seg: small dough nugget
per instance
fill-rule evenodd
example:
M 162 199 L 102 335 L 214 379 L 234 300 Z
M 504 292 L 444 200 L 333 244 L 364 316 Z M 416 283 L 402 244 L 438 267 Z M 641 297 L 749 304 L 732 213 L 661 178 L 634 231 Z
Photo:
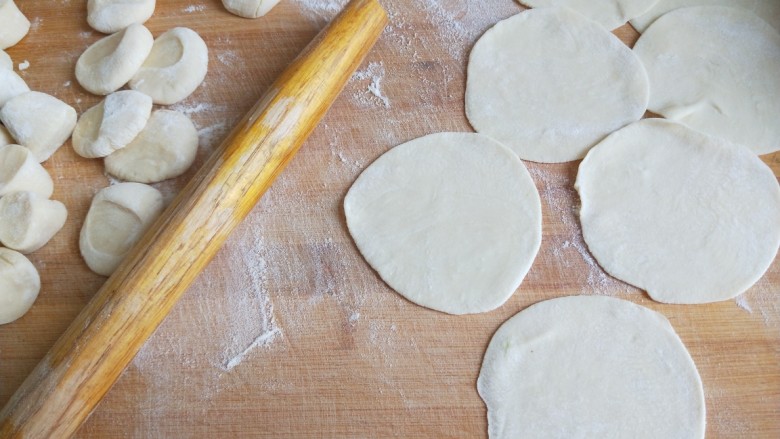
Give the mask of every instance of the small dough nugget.
M 153 183 L 176 177 L 186 172 L 195 160 L 198 147 L 198 135 L 197 130 L 189 118 L 182 113 L 170 110 L 157 110 L 152 114 L 143 130 L 130 144 L 105 158 L 105 165 L 108 173 L 122 180 L 144 183 Z
M 4 69 L 13 70 L 13 62 L 11 58 L 5 51 L 1 50 L 0 51 L 0 69 Z
M 9 194 L 0 198 L 0 242 L 7 247 L 25 254 L 36 251 L 48 243 L 51 239 L 63 226 L 67 218 L 67 209 L 61 202 L 47 199 L 33 192 L 23 191 Z
M 701 6 L 674 10 L 656 20 L 642 35 L 633 49 L 646 66 L 651 89 L 649 105 L 651 111 L 705 133 L 747 146 L 757 154 L 767 154 L 780 150 L 780 33 L 754 14 L 742 8 L 719 6 Z
M 30 27 L 30 22 L 18 8 L 13 0 L 0 0 L 0 49 L 4 49 L 13 46 L 23 39 L 28 32 Z
M 542 219 L 540 198 L 528 171 L 513 152 L 486 136 L 470 133 L 438 133 L 419 138 L 393 148 L 375 161 L 360 175 L 345 197 L 344 207 L 349 231 L 362 255 L 390 287 L 416 304 L 451 314 L 464 314 L 486 312 L 501 306 L 518 288 L 536 257 L 542 238 Z
M 105 100 L 85 112 L 79 120 L 73 134 L 73 146 L 75 151 L 83 157 L 90 158 L 104 157 L 128 145 L 145 127 L 150 116 L 153 104 L 150 97 L 142 93 L 131 90 L 126 90 L 113 93 L 107 96 Z
M 266 15 L 272 8 L 278 4 L 280 0 L 222 0 L 224 7 L 230 12 L 238 16 L 246 18 L 257 18 Z
M 519 0 L 520 3 L 533 8 L 557 6 L 569 8 L 600 24 L 610 30 L 617 28 L 625 24 L 629 20 L 645 13 L 650 9 L 657 0 Z
M 654 5 L 644 14 L 631 20 L 632 26 L 640 32 L 644 32 L 656 19 L 670 11 L 685 7 L 700 6 L 724 6 L 742 8 L 752 12 L 775 28 L 780 32 L 780 1 L 776 0 L 654 0 Z
M 192 94 L 203 81 L 206 75 L 208 66 L 208 48 L 200 36 L 193 30 L 181 27 L 177 27 L 166 32 L 157 38 L 148 57 L 128 85 L 133 89 L 151 96 L 155 104 L 169 105 L 179 102 Z
M 703 439 L 705 435 L 706 411 L 702 381 L 691 356 L 667 319 L 659 313 L 624 300 L 600 296 L 574 296 L 549 300 L 530 306 L 507 321 L 496 331 L 487 349 L 477 383 L 477 389 L 488 410 L 488 435 L 490 439 L 608 438 L 613 439 Z
M 0 197 L 19 191 L 27 191 L 34 192 L 48 199 L 53 193 L 53 181 L 48 173 L 28 149 L 19 145 L 11 144 L 0 147 Z
M 156 0 L 89 0 L 87 4 L 87 20 L 90 26 L 97 31 L 105 33 L 113 33 L 121 30 L 133 24 L 143 24 L 154 14 Z
M 15 251 L 0 247 L 0 325 L 12 322 L 20 318 L 31 308 L 39 293 L 41 285 L 39 275 L 33 264 L 23 255 Z
M 780 245 L 780 186 L 770 168 L 747 148 L 699 132 L 676 123 L 659 119 L 645 119 L 616 132 L 592 149 L 580 165 L 575 185 L 581 199 L 580 219 L 585 243 L 600 265 L 613 276 L 647 291 L 651 298 L 660 302 L 678 304 L 698 304 L 726 300 L 737 296 L 758 281 L 774 260 Z
M 610 133 L 641 118 L 646 110 L 649 94 L 647 75 L 640 61 L 625 44 L 602 26 L 568 9 L 552 7 L 528 10 L 500 22 L 490 29 L 478 40 L 470 54 L 465 100 L 467 117 L 477 132 L 494 138 L 514 151 L 521 159 L 547 163 L 565 162 L 583 158 L 588 150 Z
M 134 24 L 121 31 L 101 39 L 89 47 L 79 58 L 76 65 L 75 75 L 79 83 L 88 91 L 100 95 L 106 95 L 119 89 L 129 81 L 142 65 L 152 49 L 154 39 L 150 31 L 141 24 Z
M 22 78 L 12 70 L 4 69 L 0 69 L 0 109 L 11 99 L 19 95 L 30 91 L 30 89 Z
M 80 233 L 80 251 L 85 261 L 91 270 L 100 275 L 110 276 L 120 264 L 130 250 L 140 239 L 149 226 L 157 219 L 163 208 L 163 199 L 161 193 L 151 186 L 137 183 L 120 183 L 103 189 L 95 195 Z
M 31 91 L 20 95 L 8 101 L 0 111 L 0 119 L 18 143 L 28 148 L 35 156 L 39 162 L 45 161 L 61 146 L 67 141 L 73 131 L 77 121 L 77 114 L 74 108 L 54 97 L 40 92 Z

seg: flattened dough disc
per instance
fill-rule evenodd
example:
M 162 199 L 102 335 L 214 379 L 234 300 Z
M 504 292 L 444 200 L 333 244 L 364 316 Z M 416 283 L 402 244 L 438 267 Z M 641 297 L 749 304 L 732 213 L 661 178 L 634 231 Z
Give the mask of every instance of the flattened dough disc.
M 532 179 L 522 163 L 511 151 L 485 136 L 467 133 L 439 133 L 416 139 L 391 149 L 363 171 L 346 196 L 344 206 L 349 230 L 363 256 L 389 286 L 411 301 L 423 306 L 452 314 L 463 314 L 489 311 L 503 304 L 520 284 L 535 258 L 541 243 L 541 202 Z
M 522 4 L 535 8 L 556 6 L 569 8 L 600 24 L 610 30 L 614 29 L 623 25 L 629 20 L 644 14 L 650 9 L 657 0 L 517 0 Z
M 737 7 L 749 10 L 780 31 L 780 1 L 776 0 L 658 0 L 645 14 L 630 20 L 632 26 L 640 32 L 644 32 L 656 19 L 670 11 L 685 7 L 713 5 Z

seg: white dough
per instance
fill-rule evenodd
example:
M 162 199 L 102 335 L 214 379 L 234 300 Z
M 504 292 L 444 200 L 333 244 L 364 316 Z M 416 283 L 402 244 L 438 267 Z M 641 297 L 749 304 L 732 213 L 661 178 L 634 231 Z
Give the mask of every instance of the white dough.
M 0 51 L 0 69 L 4 69 L 13 70 L 13 62 L 11 58 L 5 51 L 1 50 Z
M 581 197 L 580 217 L 584 238 L 591 252 L 603 268 L 615 277 L 645 290 L 654 300 L 666 303 L 698 304 L 727 300 L 745 291 L 759 279 L 774 260 L 780 245 L 780 187 L 771 170 L 748 149 L 661 119 L 647 119 L 616 132 L 592 149 L 580 166 L 575 186 Z
M 620 40 L 601 26 L 568 9 L 558 8 L 542 8 L 528 10 L 500 22 L 484 34 L 475 45 L 469 58 L 466 97 L 466 114 L 475 130 L 497 140 L 512 149 L 522 159 L 540 162 L 565 162 L 582 158 L 590 148 L 610 133 L 642 117 L 646 109 L 649 91 L 646 73 L 639 60 Z
M 633 49 L 646 66 L 651 88 L 649 109 L 669 119 L 677 121 L 697 130 L 747 146 L 759 155 L 780 150 L 780 33 L 750 12 L 743 9 L 718 6 L 702 6 L 674 10 L 655 21 L 640 38 Z
M 180 101 L 192 94 L 203 81 L 207 73 L 208 61 L 208 49 L 205 43 L 197 33 L 190 29 L 181 27 L 177 27 L 166 32 L 157 38 L 148 57 L 128 85 L 133 89 L 151 96 L 155 104 L 169 105 Z
M 451 314 L 464 314 L 490 311 L 502 305 L 518 288 L 533 262 L 541 244 L 541 207 L 539 195 L 525 166 L 509 149 L 482 135 L 469 133 L 438 133 L 419 138 L 398 146 L 385 153 L 361 174 L 345 197 L 344 206 L 349 231 L 363 256 L 389 286 L 415 304 Z
M 126 84 L 136 73 L 150 53 L 154 40 L 150 31 L 141 24 L 133 24 L 121 31 L 103 38 L 92 45 L 79 57 L 76 66 L 75 74 L 78 81 L 86 90 L 95 94 L 104 95 L 114 92 Z
M 266 15 L 272 8 L 278 4 L 280 0 L 222 0 L 224 7 L 230 12 L 238 16 L 246 18 L 257 18 Z
M 31 308 L 37 297 L 41 287 L 39 274 L 31 262 L 23 255 L 15 251 L 0 247 L 0 325 L 12 322 L 20 318 Z
M 18 8 L 13 0 L 0 0 L 0 49 L 5 49 L 15 45 L 22 40 L 29 30 L 30 26 L 30 22 Z
M 48 199 L 53 193 L 53 181 L 48 173 L 28 149 L 20 145 L 11 144 L 0 147 L 0 197 L 19 191 L 27 191 L 34 192 Z
M 143 24 L 154 14 L 156 0 L 88 0 L 87 7 L 87 20 L 90 26 L 97 31 L 105 33 L 113 33 L 121 30 L 133 24 Z
M 12 70 L 8 69 L 0 69 L 0 109 L 4 106 L 7 101 L 19 95 L 30 91 L 30 89 L 22 78 Z
M 105 158 L 105 165 L 108 173 L 123 180 L 144 183 L 153 183 L 176 177 L 187 171 L 194 161 L 197 153 L 198 145 L 198 134 L 196 128 L 188 117 L 182 113 L 170 110 L 158 110 L 153 113 L 144 129 L 128 146 L 113 153 Z
M 533 8 L 548 7 L 564 7 L 569 8 L 600 24 L 610 30 L 617 28 L 625 24 L 629 20 L 646 13 L 653 5 L 657 0 L 518 0 L 520 3 Z
M 74 108 L 52 96 L 38 92 L 32 91 L 20 95 L 10 100 L 0 110 L 0 119 L 17 142 L 26 147 L 34 154 L 39 162 L 47 160 L 70 136 L 77 122 L 77 114 Z
M 75 151 L 83 157 L 90 158 L 104 157 L 126 146 L 136 138 L 146 125 L 152 110 L 152 99 L 145 94 L 131 90 L 126 90 L 113 93 L 107 96 L 105 100 L 85 112 L 81 117 L 73 133 L 73 146 Z
M 4 126 L 0 125 L 0 146 L 3 146 L 16 143 L 15 142 L 15 141 L 12 137 L 8 131 Z
M 143 234 L 162 212 L 163 200 L 161 193 L 151 186 L 137 183 L 120 183 L 103 189 L 97 193 L 93 200 L 81 230 L 79 243 L 82 256 L 91 270 L 100 275 L 110 276 L 122 261 L 133 246 L 139 241 Z
M 631 20 L 631 25 L 640 32 L 644 32 L 655 20 L 666 13 L 676 9 L 685 7 L 713 5 L 735 7 L 746 9 L 751 11 L 780 31 L 780 1 L 776 0 L 657 0 L 652 8 L 646 13 Z
M 0 198 L 0 242 L 5 246 L 21 253 L 27 254 L 36 251 L 48 243 L 51 239 L 63 226 L 67 218 L 67 209 L 61 202 L 45 198 L 33 192 L 22 191 L 9 194 Z
M 706 413 L 702 382 L 692 358 L 664 315 L 627 301 L 601 296 L 573 296 L 544 301 L 522 311 L 504 323 L 495 333 L 487 349 L 476 387 L 488 409 L 488 435 L 490 439 L 560 439 L 583 438 L 616 439 L 704 439 Z

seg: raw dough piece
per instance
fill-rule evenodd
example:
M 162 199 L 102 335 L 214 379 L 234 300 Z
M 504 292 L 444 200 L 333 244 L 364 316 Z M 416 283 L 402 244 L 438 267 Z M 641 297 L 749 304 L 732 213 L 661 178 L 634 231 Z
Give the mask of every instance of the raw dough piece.
M 257 18 L 266 15 L 272 8 L 278 4 L 280 0 L 222 0 L 224 7 L 230 12 L 238 16 L 246 18 Z
M 508 320 L 497 330 L 488 347 L 477 384 L 478 390 L 488 409 L 488 434 L 491 439 L 605 438 L 646 439 L 672 438 L 681 439 L 704 439 L 706 418 L 702 382 L 692 359 L 667 319 L 661 314 L 624 300 L 595 296 L 575 296 L 548 300 L 529 307 Z
M 203 81 L 207 73 L 208 59 L 208 49 L 205 43 L 197 33 L 188 28 L 178 27 L 168 31 L 157 38 L 148 57 L 128 85 L 133 89 L 151 96 L 155 104 L 169 105 L 180 101 L 191 95 Z
M 4 106 L 6 102 L 13 98 L 30 90 L 24 80 L 16 73 L 12 70 L 8 69 L 0 69 L 0 109 Z
M 520 285 L 535 258 L 541 243 L 541 208 L 539 195 L 526 168 L 511 151 L 488 137 L 469 133 L 438 133 L 416 139 L 391 149 L 372 164 L 360 175 L 345 197 L 344 206 L 349 230 L 363 256 L 389 286 L 415 304 L 451 314 L 464 314 L 490 311 L 502 305 Z
M 646 13 L 653 5 L 657 0 L 545 0 L 518 0 L 522 4 L 535 8 L 556 6 L 569 8 L 600 24 L 610 30 L 614 29 L 623 25 L 629 20 Z
M 722 6 L 737 7 L 749 10 L 753 12 L 761 18 L 766 21 L 776 29 L 780 31 L 780 1 L 776 0 L 657 0 L 651 9 L 646 13 L 631 20 L 632 26 L 640 32 L 644 32 L 656 19 L 666 13 L 679 8 L 695 6 L 715 5 Z
M 145 128 L 130 144 L 105 158 L 106 170 L 112 175 L 123 180 L 144 183 L 153 183 L 176 177 L 184 173 L 191 166 L 195 159 L 198 147 L 198 133 L 190 119 L 182 113 L 170 110 L 157 110 L 151 116 Z
M 580 166 L 575 186 L 581 197 L 580 216 L 584 238 L 591 252 L 606 271 L 624 281 L 646 290 L 658 302 L 693 304 L 714 302 L 733 298 L 747 289 L 759 279 L 773 261 L 780 245 L 780 187 L 771 170 L 747 148 L 705 135 L 675 123 L 657 119 L 647 119 L 616 132 L 592 149 Z
M 121 30 L 133 24 L 143 24 L 152 16 L 155 9 L 156 0 L 89 0 L 87 4 L 87 21 L 92 28 L 100 32 L 107 33 L 113 33 Z
M 0 0 L 0 49 L 4 49 L 13 46 L 23 39 L 28 32 L 30 27 L 30 22 L 18 8 L 13 0 Z
M 0 146 L 3 146 L 16 143 L 15 142 L 15 141 L 12 137 L 8 131 L 4 126 L 0 125 Z
M 9 194 L 0 198 L 0 242 L 7 247 L 25 254 L 33 252 L 44 246 L 63 226 L 67 218 L 67 209 L 61 202 L 45 198 L 33 192 L 23 191 Z
M 1 50 L 0 51 L 0 68 L 4 69 L 13 70 L 13 62 L 11 58 L 5 51 Z
M 103 95 L 111 93 L 119 89 L 129 81 L 138 70 L 150 53 L 154 40 L 149 30 L 140 24 L 134 24 L 121 31 L 103 38 L 92 45 L 79 57 L 76 66 L 75 74 L 78 81 L 85 89 L 95 94 Z
M 152 98 L 142 93 L 130 90 L 124 90 L 108 95 L 105 100 L 88 110 L 81 116 L 73 134 L 73 146 L 75 151 L 83 157 L 90 158 L 104 157 L 128 145 L 143 130 L 150 116 L 152 108 Z
M 38 92 L 32 91 L 20 95 L 8 101 L 0 111 L 0 119 L 18 143 L 28 148 L 35 156 L 40 163 L 46 160 L 71 136 L 77 121 L 77 113 L 72 107 L 52 96 Z
M 0 197 L 18 191 L 27 191 L 34 192 L 48 199 L 53 193 L 53 183 L 49 174 L 38 162 L 34 155 L 25 147 L 13 144 L 0 146 Z
M 157 219 L 163 208 L 163 201 L 161 193 L 151 186 L 137 183 L 120 183 L 103 189 L 94 197 L 80 234 L 80 251 L 85 261 L 91 270 L 100 275 L 110 276 L 122 261 L 130 250 L 140 239 L 149 226 Z
M 470 54 L 466 95 L 466 114 L 473 127 L 479 132 L 489 136 L 510 147 L 522 159 L 540 162 L 564 162 L 583 158 L 590 148 L 610 133 L 642 117 L 646 109 L 649 91 L 646 73 L 639 60 L 620 40 L 601 26 L 568 9 L 558 8 L 530 9 L 498 23 L 478 40 Z
M 650 82 L 650 110 L 695 129 L 747 146 L 759 155 L 780 150 L 780 33 L 750 12 L 743 9 L 717 6 L 703 6 L 675 10 L 656 20 L 639 39 L 634 48 L 635 52 L 645 64 Z
M 38 272 L 31 262 L 23 255 L 12 250 L 0 247 L 0 325 L 12 322 L 23 316 L 32 306 L 40 291 L 40 280 Z

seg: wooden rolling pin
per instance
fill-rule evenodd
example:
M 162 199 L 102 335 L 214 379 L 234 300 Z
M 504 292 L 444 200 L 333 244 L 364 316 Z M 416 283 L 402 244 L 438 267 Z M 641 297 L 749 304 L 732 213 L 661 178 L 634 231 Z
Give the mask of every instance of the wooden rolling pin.
M 242 221 L 313 130 L 375 42 L 387 22 L 386 14 L 376 0 L 352 0 L 331 24 L 325 28 L 269 89 L 267 93 L 239 123 L 221 146 L 145 235 L 118 270 L 112 275 L 12 397 L 0 413 L 0 438 L 63 438 L 72 436 L 101 400 L 148 338 L 153 333 L 195 278 L 209 262 L 235 227 Z

